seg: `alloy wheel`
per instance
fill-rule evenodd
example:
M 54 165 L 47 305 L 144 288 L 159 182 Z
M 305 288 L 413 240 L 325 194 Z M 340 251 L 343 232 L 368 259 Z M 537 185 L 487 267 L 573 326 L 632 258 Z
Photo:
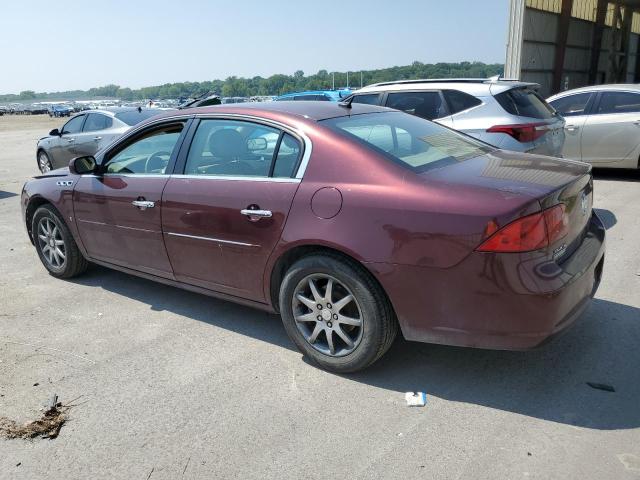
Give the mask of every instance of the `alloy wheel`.
M 50 266 L 59 269 L 64 267 L 66 260 L 66 246 L 62 237 L 62 233 L 60 229 L 51 219 L 45 217 L 39 221 L 37 235 L 40 248 L 43 256 Z
M 47 156 L 44 152 L 40 152 L 38 155 L 38 165 L 42 173 L 45 173 L 51 170 L 51 165 L 49 160 Z
M 358 346 L 362 338 L 363 330 L 363 317 L 362 312 L 354 295 L 345 285 L 334 277 L 326 274 L 312 274 L 302 279 L 295 289 L 292 301 L 293 315 L 298 329 L 305 339 L 313 348 L 322 353 L 334 357 L 344 356 L 354 351 Z

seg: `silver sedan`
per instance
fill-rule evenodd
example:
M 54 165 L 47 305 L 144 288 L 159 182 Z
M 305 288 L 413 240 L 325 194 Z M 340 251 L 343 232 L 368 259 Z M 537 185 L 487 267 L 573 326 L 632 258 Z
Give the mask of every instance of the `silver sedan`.
M 108 145 L 134 125 L 162 112 L 156 109 L 122 108 L 114 108 L 107 110 L 93 110 L 80 113 L 72 117 L 59 129 L 52 130 L 49 135 L 40 139 L 37 144 L 37 163 L 39 170 L 43 173 L 53 169 L 67 166 L 70 160 L 75 157 L 94 154 L 103 147 Z
M 598 85 L 566 91 L 551 97 L 546 101 L 566 119 L 565 129 L 566 133 L 562 157 L 590 163 L 596 167 L 617 168 L 640 168 L 640 85 L 611 84 L 613 85 Z

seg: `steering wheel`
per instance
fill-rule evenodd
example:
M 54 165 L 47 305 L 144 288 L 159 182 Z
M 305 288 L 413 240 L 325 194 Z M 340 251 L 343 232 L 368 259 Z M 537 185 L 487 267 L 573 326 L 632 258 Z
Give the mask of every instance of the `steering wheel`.
M 171 153 L 166 151 L 159 151 L 154 153 L 148 157 L 145 163 L 145 173 L 163 173 L 168 163 Z M 166 161 L 163 157 L 167 157 Z

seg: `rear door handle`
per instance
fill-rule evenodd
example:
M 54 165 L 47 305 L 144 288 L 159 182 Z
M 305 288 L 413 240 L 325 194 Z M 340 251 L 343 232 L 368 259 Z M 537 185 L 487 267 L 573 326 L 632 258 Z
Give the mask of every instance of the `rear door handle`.
M 75 138 L 68 138 L 65 140 L 69 143 L 71 143 L 75 141 Z
M 635 125 L 640 125 L 640 120 L 637 120 L 632 123 Z
M 565 129 L 570 132 L 576 131 L 580 128 L 578 126 L 574 125 L 569 125 L 565 126 Z
M 134 200 L 136 201 L 132 201 L 132 206 L 133 205 L 141 210 L 146 210 L 147 208 L 151 208 L 155 207 L 155 202 L 151 201 L 141 200 Z
M 266 210 L 254 209 L 256 210 L 250 209 L 243 209 L 239 212 L 243 215 L 250 217 L 267 218 L 271 218 L 272 216 L 272 211 Z
M 103 138 L 101 136 L 97 136 L 93 138 L 93 140 L 98 141 L 99 141 Z

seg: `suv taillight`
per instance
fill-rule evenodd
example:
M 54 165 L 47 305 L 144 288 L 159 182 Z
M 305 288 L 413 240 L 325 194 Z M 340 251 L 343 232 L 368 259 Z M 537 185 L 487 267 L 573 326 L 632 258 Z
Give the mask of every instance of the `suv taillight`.
M 490 221 L 487 227 L 487 232 L 490 236 L 475 250 L 483 252 L 499 252 L 508 253 L 533 251 L 545 248 L 568 234 L 568 219 L 565 204 L 560 204 L 546 210 L 517 219 L 499 230 L 495 231 L 495 221 Z
M 548 125 L 543 122 L 541 123 L 515 124 L 516 125 L 495 125 L 486 130 L 489 133 L 504 133 L 509 135 L 520 142 L 525 143 L 534 141 L 544 135 L 548 129 Z

